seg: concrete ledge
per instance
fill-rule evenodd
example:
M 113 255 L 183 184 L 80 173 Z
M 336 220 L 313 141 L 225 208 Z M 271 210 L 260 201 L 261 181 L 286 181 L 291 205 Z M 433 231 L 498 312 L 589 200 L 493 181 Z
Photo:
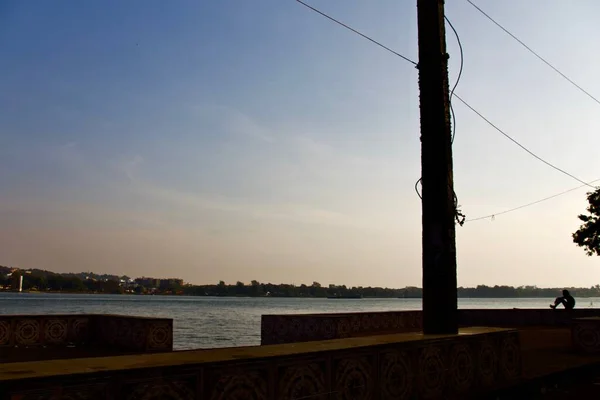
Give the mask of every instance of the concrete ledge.
M 261 321 L 261 344 L 265 345 L 345 338 L 393 333 L 414 332 L 422 330 L 422 311 L 392 311 L 388 312 L 364 312 L 331 314 L 263 315 Z M 515 328 L 538 326 L 553 327 L 569 327 L 572 319 L 577 318 L 600 316 L 600 309 L 553 310 L 549 309 L 464 309 L 458 311 L 459 322 L 462 327 L 475 326 L 489 326 Z
M 552 310 L 554 309 L 546 308 L 548 309 L 467 309 L 459 310 L 459 323 L 463 326 L 491 326 L 523 328 L 524 327 L 560 327 L 569 328 L 573 319 L 577 318 L 600 317 L 600 309 L 586 308 L 569 310 L 561 309 Z
M 414 332 L 422 330 L 422 311 L 393 311 L 389 312 L 368 312 L 323 314 L 261 315 L 261 345 L 301 342 L 355 337 L 373 335 Z
M 567 328 L 528 328 L 519 330 L 523 364 L 523 380 L 513 388 L 505 388 L 500 392 L 496 392 L 489 400 L 512 399 L 587 399 L 594 399 L 599 398 L 600 392 L 597 383 L 600 379 L 600 355 L 577 352 L 573 350 L 571 338 L 571 330 Z
M 172 351 L 173 341 L 173 332 L 172 319 L 111 315 L 74 314 L 69 315 L 60 314 L 56 315 L 0 315 L 0 362 L 18 361 L 21 353 L 28 359 L 35 358 L 37 348 L 38 359 L 59 355 L 60 351 L 47 349 L 61 349 L 76 347 L 83 351 L 71 351 L 71 354 L 92 354 L 84 349 L 108 349 L 109 354 L 119 351 L 126 353 L 165 351 Z
M 491 328 L 468 328 L 455 335 L 398 334 L 280 345 L 178 352 L 114 357 L 5 364 L 0 366 L 0 398 L 44 398 L 56 395 L 75 398 L 144 398 L 199 399 L 250 399 L 277 400 L 307 398 L 328 399 L 334 393 L 340 398 L 368 399 L 467 398 L 515 383 L 521 379 L 522 369 L 519 337 L 516 331 Z

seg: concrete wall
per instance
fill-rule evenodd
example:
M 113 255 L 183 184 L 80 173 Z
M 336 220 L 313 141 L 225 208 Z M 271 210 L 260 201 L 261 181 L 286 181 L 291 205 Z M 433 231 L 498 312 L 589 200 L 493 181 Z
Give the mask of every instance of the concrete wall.
M 53 358 L 61 355 L 61 349 L 97 349 L 110 350 L 109 354 L 120 352 L 128 353 L 135 352 L 149 352 L 172 351 L 173 342 L 172 319 L 146 318 L 112 315 L 82 315 L 0 315 L 0 360 L 4 362 L 19 360 L 21 356 L 27 359 L 35 359 L 37 354 L 38 359 Z M 86 351 L 76 352 L 72 350 L 64 350 L 74 354 L 86 355 L 91 353 Z
M 398 334 L 280 345 L 178 352 L 144 355 L 6 364 L 0 365 L 0 399 L 104 399 L 239 400 L 310 400 L 351 399 L 355 400 L 448 399 L 464 399 L 520 382 L 522 373 L 519 337 L 515 331 L 489 328 L 467 328 L 460 335 L 426 336 L 419 334 Z
M 262 315 L 261 320 L 261 344 L 265 345 L 320 340 L 324 340 L 353 337 L 358 337 L 367 335 L 393 333 L 415 332 L 422 329 L 422 311 L 403 311 L 401 312 L 369 312 L 328 314 L 276 315 Z
M 263 315 L 261 321 L 261 344 L 265 345 L 320 340 L 354 337 L 391 333 L 414 332 L 422 330 L 422 311 L 392 311 L 388 312 L 363 312 L 357 313 L 282 315 Z M 600 316 L 600 309 L 553 310 L 549 309 L 485 309 L 459 310 L 459 322 L 462 327 L 473 326 L 516 327 L 539 326 L 568 326 L 572 318 L 579 318 Z
M 531 327 L 535 326 L 542 327 L 570 327 L 572 320 L 577 318 L 600 317 L 600 309 L 586 308 L 570 310 L 558 309 L 554 310 L 549 308 L 547 309 L 469 309 L 459 310 L 459 321 L 462 326 L 487 326 L 510 327 Z

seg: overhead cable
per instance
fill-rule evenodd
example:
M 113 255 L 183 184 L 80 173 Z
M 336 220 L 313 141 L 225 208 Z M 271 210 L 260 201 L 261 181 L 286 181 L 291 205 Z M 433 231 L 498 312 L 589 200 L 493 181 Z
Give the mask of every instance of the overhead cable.
M 600 100 L 591 94 L 580 86 L 549 62 L 527 45 L 521 40 L 479 7 L 471 0 L 465 0 L 483 15 L 496 25 L 520 44 L 527 50 L 531 53 L 575 87 L 594 101 L 600 105 Z
M 451 143 L 455 142 L 454 141 L 456 129 L 456 119 L 452 103 L 452 99 L 455 91 L 460 81 L 462 75 L 464 63 L 464 56 L 462 44 L 458 33 L 454 27 L 449 19 L 445 15 L 444 17 L 453 31 L 456 37 L 459 48 L 460 54 L 460 63 L 459 72 L 455 83 L 450 93 L 449 99 L 449 103 L 450 109 L 452 116 L 452 130 Z
M 581 185 L 570 189 L 536 201 L 532 202 L 510 209 L 504 211 L 475 218 L 466 220 L 465 222 L 472 222 L 486 219 L 490 219 L 494 220 L 497 216 L 509 213 L 541 203 L 555 198 L 583 188 L 590 185 Z M 596 180 L 589 182 L 592 183 L 600 181 L 600 179 L 596 179 Z
M 564 192 L 512 209 L 495 214 L 468 220 L 464 220 L 464 217 L 457 208 L 457 216 L 460 214 L 463 218 L 462 222 L 470 222 L 483 219 L 490 218 L 543 202 L 583 187 L 598 188 L 591 184 L 600 181 L 600 179 L 588 183 L 558 167 L 542 158 L 527 148 L 502 130 L 494 124 L 483 115 L 455 93 L 455 89 L 462 74 L 463 62 L 463 51 L 461 42 L 457 32 L 446 16 L 445 18 L 454 32 L 457 38 L 461 56 L 461 61 L 459 74 L 450 95 L 450 100 L 455 97 L 482 119 L 492 127 L 529 154 L 550 167 L 583 184 L 582 185 Z M 377 45 L 408 62 L 418 67 L 418 63 L 408 58 L 375 40 L 369 37 L 300 0 L 295 0 L 299 3 L 319 14 L 355 33 Z M 530 51 L 558 73 L 594 100 L 600 104 L 599 101 L 563 74 L 554 67 L 485 13 L 470 0 L 466 0 L 472 5 Z M 450 103 L 453 120 L 453 130 L 455 126 L 455 117 L 451 101 Z M 415 189 L 418 195 L 421 196 L 418 190 L 418 186 L 422 179 L 419 179 L 415 184 Z M 455 193 L 455 208 L 458 207 L 456 195 Z M 451 137 L 454 141 L 454 129 Z
M 515 144 L 532 156 L 547 165 L 554 169 L 579 182 L 586 186 L 596 189 L 596 187 L 587 182 L 586 182 L 564 170 L 547 161 L 536 154 L 520 143 L 515 139 L 506 133 L 504 131 L 494 124 L 482 114 L 465 101 L 459 95 L 455 94 L 455 97 L 487 123 Z
M 397 52 L 375 40 L 342 22 L 330 16 L 310 5 L 300 0 L 295 0 L 299 3 L 313 11 L 323 16 L 336 23 L 353 32 L 390 52 L 410 63 L 417 67 L 417 62 L 416 62 L 405 56 Z

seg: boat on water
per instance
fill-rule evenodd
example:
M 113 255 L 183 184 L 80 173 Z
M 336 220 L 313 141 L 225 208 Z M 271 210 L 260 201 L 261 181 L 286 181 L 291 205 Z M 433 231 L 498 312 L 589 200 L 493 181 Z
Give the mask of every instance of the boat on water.
M 327 296 L 328 299 L 362 299 L 363 297 L 362 295 L 358 294 L 356 295 L 341 295 Z

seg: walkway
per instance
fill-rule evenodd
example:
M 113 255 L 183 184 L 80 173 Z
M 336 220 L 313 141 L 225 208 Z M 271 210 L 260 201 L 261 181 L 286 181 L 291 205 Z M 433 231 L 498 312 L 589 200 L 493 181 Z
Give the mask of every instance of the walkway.
M 532 328 L 530 329 L 520 330 L 520 336 L 523 361 L 523 375 L 526 381 L 514 388 L 495 394 L 489 398 L 500 399 L 508 399 L 521 398 L 547 400 L 561 399 L 559 400 L 600 398 L 600 355 L 587 355 L 575 353 L 572 348 L 570 329 L 565 329 Z

